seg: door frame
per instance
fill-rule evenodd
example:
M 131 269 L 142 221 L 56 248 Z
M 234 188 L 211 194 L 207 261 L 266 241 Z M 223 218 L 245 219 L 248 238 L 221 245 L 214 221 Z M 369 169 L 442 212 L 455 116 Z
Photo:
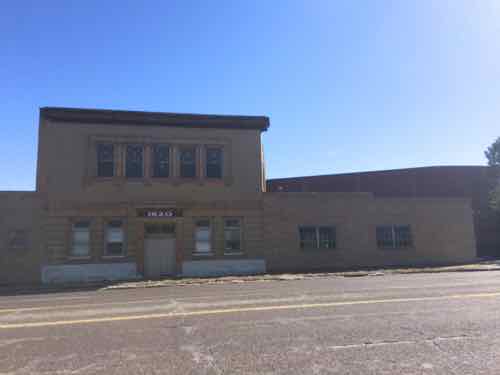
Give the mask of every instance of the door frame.
M 141 218 L 137 220 L 137 242 L 138 252 L 137 261 L 138 271 L 145 277 L 145 247 L 146 233 L 145 228 L 147 224 L 174 224 L 175 228 L 174 237 L 176 241 L 175 244 L 175 271 L 174 276 L 178 276 L 182 273 L 183 251 L 183 234 L 184 230 L 183 225 L 183 217 L 165 217 L 161 218 Z
M 175 244 L 176 240 L 174 236 L 153 236 L 155 235 L 145 237 L 145 243 L 149 245 L 153 245 L 150 249 L 145 245 L 145 263 L 144 276 L 148 278 L 159 278 L 176 276 L 177 265 L 176 258 L 176 249 Z M 152 269 L 148 269 L 148 265 L 152 267 Z M 151 259 L 147 257 L 151 255 Z M 162 244 L 166 246 L 159 246 Z

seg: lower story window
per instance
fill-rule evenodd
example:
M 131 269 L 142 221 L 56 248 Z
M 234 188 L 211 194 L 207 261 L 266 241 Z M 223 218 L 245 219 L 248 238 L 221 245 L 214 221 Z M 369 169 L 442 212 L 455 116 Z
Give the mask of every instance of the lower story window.
M 319 238 L 319 248 L 332 248 L 332 249 L 336 247 L 336 231 L 335 227 L 320 227 L 318 228 Z
M 408 247 L 412 246 L 412 239 L 411 230 L 409 225 L 404 225 L 400 226 L 394 226 L 395 247 L 401 248 L 402 247 Z
M 391 226 L 378 226 L 376 229 L 377 246 L 380 248 L 400 248 L 411 247 L 413 244 L 411 232 L 411 229 L 409 225 L 393 225 Z
M 300 246 L 302 249 L 311 248 L 317 248 L 318 244 L 316 227 L 300 227 L 299 229 L 300 241 Z
M 333 226 L 322 226 L 318 227 L 314 226 L 305 226 L 299 227 L 300 245 L 300 249 L 332 249 L 336 247 L 336 228 Z
M 211 228 L 209 219 L 198 219 L 195 223 L 196 227 L 195 228 L 195 251 L 194 249 L 195 254 L 203 254 L 201 255 L 211 254 L 212 250 L 211 241 Z
M 71 257 L 85 257 L 89 256 L 90 252 L 90 221 L 79 221 L 72 224 L 72 232 Z
M 387 248 L 392 247 L 394 246 L 393 227 L 391 226 L 378 226 L 376 229 L 377 246 L 380 248 Z
M 124 227 L 123 220 L 118 219 L 114 219 L 107 223 L 106 232 L 106 237 L 105 256 L 123 256 L 125 252 Z
M 224 221 L 224 250 L 225 254 L 238 253 L 242 252 L 241 227 L 241 219 L 237 218 L 225 218 Z

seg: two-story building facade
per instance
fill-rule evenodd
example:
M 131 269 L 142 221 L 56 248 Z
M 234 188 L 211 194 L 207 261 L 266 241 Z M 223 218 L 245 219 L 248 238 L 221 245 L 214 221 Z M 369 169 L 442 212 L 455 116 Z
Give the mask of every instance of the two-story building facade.
M 149 278 L 163 275 L 194 274 L 192 260 L 205 263 L 209 260 L 227 260 L 235 267 L 255 267 L 254 272 L 263 271 L 263 261 L 254 259 L 262 247 L 262 229 L 261 196 L 265 185 L 260 133 L 268 128 L 269 120 L 264 117 L 211 116 L 104 111 L 65 110 L 46 108 L 41 111 L 39 158 L 36 190 L 46 197 L 48 204 L 45 226 L 47 264 L 42 274 L 44 280 L 51 280 L 59 275 L 92 278 L 144 275 Z
M 470 203 L 465 199 L 377 199 L 370 193 L 267 193 L 261 136 L 269 127 L 268 117 L 202 115 L 58 108 L 40 109 L 36 191 L 27 193 L 13 192 L 0 193 L 1 251 L 0 283 L 33 282 L 77 282 L 174 276 L 197 276 L 346 268 L 372 266 L 465 262 L 474 258 L 474 236 Z

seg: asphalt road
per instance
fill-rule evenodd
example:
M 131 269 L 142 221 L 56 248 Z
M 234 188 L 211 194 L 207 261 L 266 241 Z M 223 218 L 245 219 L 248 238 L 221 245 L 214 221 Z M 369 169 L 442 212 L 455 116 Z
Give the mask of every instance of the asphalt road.
M 0 374 L 279 374 L 500 374 L 500 272 L 399 275 L 353 278 L 330 277 L 307 280 L 185 286 L 127 290 L 62 293 L 0 297 Z

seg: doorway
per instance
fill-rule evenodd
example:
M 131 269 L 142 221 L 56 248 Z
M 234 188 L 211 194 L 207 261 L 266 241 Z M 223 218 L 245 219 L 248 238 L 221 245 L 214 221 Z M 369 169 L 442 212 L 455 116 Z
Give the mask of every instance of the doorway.
M 145 226 L 144 252 L 145 260 L 144 264 L 145 268 L 145 277 L 154 279 L 166 276 L 171 276 L 175 275 L 176 269 L 176 248 L 175 225 L 174 223 L 146 223 Z

